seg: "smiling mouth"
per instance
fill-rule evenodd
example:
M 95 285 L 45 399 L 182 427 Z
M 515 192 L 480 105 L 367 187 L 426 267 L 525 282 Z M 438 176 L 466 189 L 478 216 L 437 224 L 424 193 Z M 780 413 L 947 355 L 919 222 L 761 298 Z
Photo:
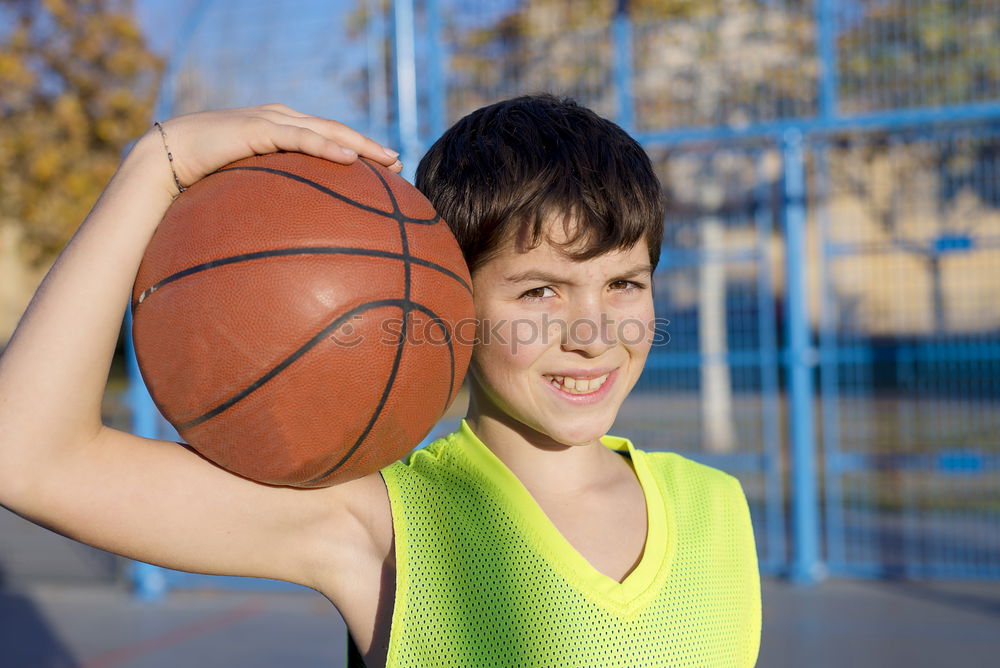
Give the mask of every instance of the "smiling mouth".
M 584 379 L 565 376 L 545 375 L 549 382 L 561 390 L 570 394 L 588 394 L 597 391 L 607 380 L 610 374 L 610 372 L 596 378 Z

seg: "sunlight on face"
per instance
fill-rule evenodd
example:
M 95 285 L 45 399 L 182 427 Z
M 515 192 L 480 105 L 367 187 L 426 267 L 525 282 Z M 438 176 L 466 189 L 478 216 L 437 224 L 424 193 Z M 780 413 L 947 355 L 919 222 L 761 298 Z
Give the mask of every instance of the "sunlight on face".
M 488 416 L 508 423 L 532 441 L 547 437 L 564 445 L 590 445 L 609 430 L 622 403 L 638 379 L 652 343 L 654 317 L 647 243 L 641 241 L 627 251 L 613 251 L 585 261 L 573 261 L 548 242 L 521 254 L 510 240 L 504 248 L 472 274 L 479 336 L 470 367 L 471 392 L 470 417 Z M 557 243 L 566 238 L 550 227 L 551 236 Z

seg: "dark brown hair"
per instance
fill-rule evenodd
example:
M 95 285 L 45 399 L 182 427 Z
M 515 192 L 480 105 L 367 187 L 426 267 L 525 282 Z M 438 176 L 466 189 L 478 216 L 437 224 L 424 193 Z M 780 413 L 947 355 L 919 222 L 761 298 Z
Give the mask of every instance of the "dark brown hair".
M 520 250 L 532 249 L 541 242 L 544 221 L 561 216 L 565 224 L 577 222 L 562 249 L 573 260 L 585 260 L 613 250 L 627 250 L 641 239 L 647 240 L 651 265 L 656 268 L 663 234 L 663 203 L 661 187 L 644 149 L 620 127 L 571 100 L 544 94 L 514 98 L 481 108 L 462 118 L 435 142 L 417 167 L 416 184 L 448 223 L 460 245 L 471 271 L 487 261 L 507 238 L 514 238 Z

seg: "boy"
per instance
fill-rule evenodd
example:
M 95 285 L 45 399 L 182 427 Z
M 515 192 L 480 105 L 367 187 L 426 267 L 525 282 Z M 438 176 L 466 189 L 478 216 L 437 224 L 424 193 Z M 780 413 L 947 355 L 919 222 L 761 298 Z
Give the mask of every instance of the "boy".
M 643 150 L 617 127 L 572 103 L 543 96 L 501 102 L 471 114 L 444 135 L 421 162 L 417 182 L 456 233 L 472 273 L 480 338 L 470 366 L 470 410 L 458 431 L 374 475 L 318 491 L 268 487 L 230 475 L 173 443 L 148 441 L 101 426 L 99 403 L 120 319 L 144 247 L 176 189 L 250 153 L 296 150 L 347 163 L 359 154 L 399 169 L 394 154 L 342 126 L 276 105 L 179 117 L 141 138 L 42 285 L 0 362 L 0 503 L 66 535 L 130 557 L 183 570 L 281 579 L 315 588 L 337 605 L 367 666 L 622 665 L 753 666 L 760 629 L 759 581 L 746 502 L 736 479 L 673 454 L 641 452 L 624 439 L 604 436 L 649 354 L 652 315 L 651 281 L 663 228 L 659 186 Z M 167 164 L 163 154 L 166 142 L 176 160 Z

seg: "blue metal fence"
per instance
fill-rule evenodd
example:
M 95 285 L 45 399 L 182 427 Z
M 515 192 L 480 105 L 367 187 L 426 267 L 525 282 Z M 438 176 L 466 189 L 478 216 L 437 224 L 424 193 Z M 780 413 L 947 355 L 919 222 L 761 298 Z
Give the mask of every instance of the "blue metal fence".
M 644 143 L 659 171 L 669 201 L 667 232 L 656 282 L 657 315 L 670 319 L 668 345 L 656 348 L 615 429 L 647 449 L 672 449 L 739 475 L 750 498 L 763 571 L 810 582 L 826 573 L 861 576 L 1000 577 L 1000 328 L 1000 39 L 1000 0 L 844 0 L 614 0 L 501 0 L 308 1 L 221 3 L 204 0 L 195 8 L 168 72 L 158 115 L 275 100 L 341 120 L 402 149 L 409 168 L 446 126 L 475 107 L 515 94 L 546 89 L 571 96 L 616 120 Z M 138 402 L 137 417 L 152 407 Z
M 816 142 L 813 148 L 824 167 L 814 172 L 820 243 L 824 263 L 819 350 L 824 418 L 822 441 L 825 460 L 827 557 L 831 570 L 875 575 L 989 577 L 1000 575 L 1000 419 L 996 378 L 1000 359 L 1000 294 L 1000 269 L 997 164 L 1000 145 L 1000 126 L 994 123 L 871 134 Z M 856 216 L 839 210 L 853 206 Z

